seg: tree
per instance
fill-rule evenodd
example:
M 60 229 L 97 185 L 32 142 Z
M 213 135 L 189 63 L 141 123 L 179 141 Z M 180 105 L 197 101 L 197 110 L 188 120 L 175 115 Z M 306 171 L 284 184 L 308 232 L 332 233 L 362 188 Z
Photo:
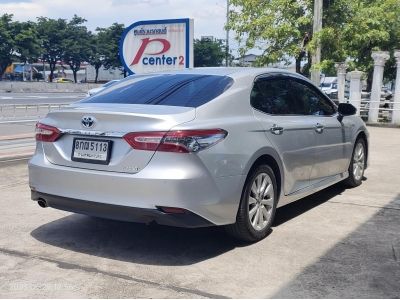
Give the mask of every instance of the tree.
M 40 56 L 41 49 L 40 44 L 40 39 L 37 32 L 36 28 L 36 24 L 32 22 L 16 22 L 15 24 L 16 30 L 16 34 L 14 38 L 14 42 L 15 46 L 14 49 L 19 60 L 24 63 L 31 63 L 37 60 Z
M 309 53 L 313 52 L 319 40 L 322 46 L 322 61 L 320 66 L 325 73 L 336 74 L 333 63 L 348 60 L 350 64 L 350 69 L 358 69 L 366 72 L 371 83 L 373 64 L 371 52 L 377 49 L 392 51 L 400 46 L 400 2 L 396 0 L 324 0 L 323 28 L 321 32 L 312 36 L 312 20 L 313 0 L 298 1 L 290 0 L 271 0 L 267 1 L 253 0 L 231 0 L 233 7 L 230 16 L 228 27 L 236 32 L 238 41 L 245 44 L 240 49 L 242 54 L 253 48 L 260 48 L 263 52 L 258 61 L 259 65 L 283 61 L 289 62 L 294 58 L 296 62 L 296 71 L 305 73 L 310 66 L 310 61 L 301 70 L 301 61 L 310 57 Z M 386 70 L 389 76 L 394 76 L 394 60 L 389 60 Z
M 89 60 L 91 53 L 91 41 L 92 35 L 83 24 L 87 21 L 86 20 L 76 15 L 68 22 L 65 32 L 65 37 L 62 44 L 62 55 L 61 57 L 64 62 L 68 64 L 73 73 L 75 84 L 77 81 L 77 73 L 80 69 L 81 63 Z
M 12 20 L 13 16 L 8 14 L 5 14 L 0 17 L 0 79 L 7 68 L 14 60 L 18 60 L 24 63 L 36 60 L 40 51 L 39 39 L 33 22 L 16 22 Z
M 114 23 L 110 27 L 106 28 L 97 28 L 96 30 L 99 37 L 99 41 L 101 44 L 102 49 L 101 52 L 104 58 L 103 63 L 105 69 L 116 68 L 120 68 L 121 64 L 119 56 L 119 42 L 121 37 L 124 30 L 124 24 Z M 124 75 L 126 75 L 126 70 L 124 70 Z
M 14 25 L 12 21 L 12 15 L 8 14 L 5 14 L 0 17 L 0 79 L 1 79 L 7 67 L 12 63 L 12 59 L 14 50 L 14 41 L 13 37 L 14 31 Z
M 262 54 L 258 59 L 256 63 L 262 65 L 283 61 L 289 64 L 294 57 L 296 64 L 296 71 L 301 73 L 301 62 L 306 56 L 307 45 L 311 37 L 312 27 L 312 0 L 295 1 L 293 0 L 271 0 L 267 1 L 253 0 L 231 0 L 231 4 L 233 8 L 230 12 L 230 16 L 228 24 L 228 28 L 236 32 L 236 38 L 242 46 L 239 51 L 242 56 L 250 49 L 256 48 L 262 50 Z
M 194 45 L 194 67 L 204 67 L 221 66 L 223 61 L 225 57 L 225 49 L 220 41 L 214 41 L 206 39 L 200 40 L 195 38 Z
M 103 42 L 100 33 L 92 34 L 90 43 L 91 45 L 90 54 L 88 60 L 88 61 L 95 69 L 95 83 L 97 83 L 98 78 L 99 70 L 103 64 L 104 60 L 104 55 L 102 51 Z
M 42 43 L 41 47 L 42 49 L 42 57 L 45 61 L 49 63 L 50 71 L 50 76 L 49 80 L 52 82 L 54 75 L 54 71 L 56 67 L 56 63 L 61 60 L 63 56 L 66 36 L 66 32 L 68 24 L 65 19 L 52 19 L 44 17 L 39 17 L 37 24 L 37 31 L 41 39 Z
M 357 69 L 366 72 L 368 77 L 367 81 L 369 88 L 372 84 L 373 64 L 371 54 L 373 50 L 383 50 L 392 51 L 400 47 L 400 2 L 397 0 L 354 0 L 350 1 L 340 0 L 335 0 L 326 10 L 324 20 L 324 27 L 320 34 L 320 38 L 323 46 L 323 59 L 321 67 L 325 72 L 334 73 L 334 62 L 348 60 L 350 65 L 350 69 Z M 395 70 L 395 65 L 394 58 L 388 61 L 385 74 L 389 78 L 394 78 Z

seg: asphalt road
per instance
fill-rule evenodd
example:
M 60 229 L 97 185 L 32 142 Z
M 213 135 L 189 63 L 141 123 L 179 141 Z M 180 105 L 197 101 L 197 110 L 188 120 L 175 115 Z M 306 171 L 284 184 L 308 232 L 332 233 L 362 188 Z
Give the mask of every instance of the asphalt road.
M 26 160 L 0 163 L 0 204 L 1 208 L 0 229 L 0 298 L 11 298 L 221 298 L 229 297 L 248 298 L 398 298 L 400 294 L 400 170 L 398 166 L 400 159 L 400 129 L 379 128 L 369 127 L 371 135 L 370 156 L 370 166 L 366 173 L 366 179 L 360 187 L 346 190 L 339 184 L 279 209 L 271 233 L 266 239 L 251 245 L 241 244 L 228 237 L 221 229 L 213 228 L 191 230 L 104 220 L 65 212 L 49 208 L 43 209 L 30 199 Z
M 87 95 L 83 93 L 0 93 L 0 104 L 29 104 L 52 103 L 71 103 L 79 100 L 84 98 Z
M 49 110 L 59 109 L 58 104 L 67 104 L 78 101 L 86 97 L 86 94 L 82 93 L 0 93 L 0 134 L 5 130 L 1 128 L 3 124 L 7 124 L 11 122 L 16 122 L 37 120 L 45 116 Z M 10 134 L 14 134 L 12 129 Z M 16 127 L 17 131 L 18 133 L 18 127 Z M 39 106 L 36 104 L 42 104 Z M 8 131 L 11 128 L 7 128 Z

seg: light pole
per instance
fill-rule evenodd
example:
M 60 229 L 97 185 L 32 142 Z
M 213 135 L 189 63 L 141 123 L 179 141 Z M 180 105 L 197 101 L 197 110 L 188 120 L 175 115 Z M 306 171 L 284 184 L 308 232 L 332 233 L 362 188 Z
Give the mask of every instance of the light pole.
M 42 57 L 43 69 L 43 81 L 46 82 L 46 78 L 45 67 L 45 57 L 44 53 Z
M 323 0 L 314 0 L 314 6 L 313 29 L 313 38 L 316 38 L 316 34 L 320 31 L 322 30 L 322 24 L 323 4 Z M 320 70 L 316 68 L 315 69 L 315 65 L 319 64 L 321 60 L 321 45 L 320 41 L 317 41 L 317 46 L 315 51 L 312 56 L 312 62 L 311 79 L 314 83 L 315 84 L 319 86 L 320 84 Z
M 229 0 L 227 0 L 226 9 L 227 7 L 226 14 L 226 46 L 225 52 L 226 50 L 226 67 L 230 66 L 229 65 L 229 26 L 228 28 L 229 20 L 229 7 L 230 5 Z

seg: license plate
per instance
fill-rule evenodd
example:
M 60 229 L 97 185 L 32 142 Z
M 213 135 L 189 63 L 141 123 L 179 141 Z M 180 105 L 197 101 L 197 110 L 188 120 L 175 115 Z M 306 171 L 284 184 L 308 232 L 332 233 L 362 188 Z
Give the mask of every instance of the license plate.
M 90 139 L 78 138 L 74 138 L 73 143 L 72 155 L 71 157 L 72 161 L 76 161 L 81 162 L 103 164 L 109 164 L 110 157 L 112 144 L 112 141 L 106 140 Z

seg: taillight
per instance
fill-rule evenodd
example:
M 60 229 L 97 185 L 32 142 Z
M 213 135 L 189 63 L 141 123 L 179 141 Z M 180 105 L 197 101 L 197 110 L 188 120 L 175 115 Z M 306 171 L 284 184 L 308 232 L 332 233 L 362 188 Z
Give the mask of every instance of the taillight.
M 197 152 L 210 147 L 221 141 L 227 136 L 227 131 L 220 129 L 206 129 L 204 130 L 182 130 L 166 132 L 135 132 L 126 134 L 124 138 L 134 149 L 143 150 L 184 153 Z
M 57 140 L 61 135 L 61 132 L 55 127 L 48 125 L 40 123 L 38 123 L 37 122 L 35 131 L 36 135 L 36 140 L 38 141 L 49 142 L 53 142 Z

